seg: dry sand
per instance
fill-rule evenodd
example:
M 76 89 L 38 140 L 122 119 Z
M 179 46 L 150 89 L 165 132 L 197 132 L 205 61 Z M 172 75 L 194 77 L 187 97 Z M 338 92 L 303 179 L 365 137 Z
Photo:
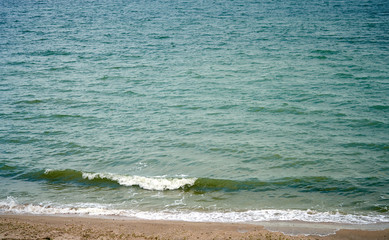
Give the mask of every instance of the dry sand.
M 258 225 L 238 224 L 206 223 L 197 223 L 166 221 L 129 220 L 119 219 L 106 219 L 79 217 L 41 216 L 17 215 L 0 215 L 0 239 L 189 239 L 262 239 L 266 240 L 275 239 L 324 239 L 328 240 L 337 239 L 376 239 L 389 240 L 389 229 L 378 231 L 346 230 L 340 230 L 336 234 L 323 237 L 317 236 L 290 236 L 275 232 L 270 232 Z

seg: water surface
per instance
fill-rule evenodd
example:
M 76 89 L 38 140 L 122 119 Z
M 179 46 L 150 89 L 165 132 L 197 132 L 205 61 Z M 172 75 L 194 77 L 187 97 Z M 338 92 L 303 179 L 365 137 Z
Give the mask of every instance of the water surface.
M 4 1 L 0 2 L 0 212 L 107 215 L 155 219 L 236 222 L 293 221 L 363 224 L 388 223 L 389 172 L 389 4 L 384 1 L 282 1 L 160 1 Z

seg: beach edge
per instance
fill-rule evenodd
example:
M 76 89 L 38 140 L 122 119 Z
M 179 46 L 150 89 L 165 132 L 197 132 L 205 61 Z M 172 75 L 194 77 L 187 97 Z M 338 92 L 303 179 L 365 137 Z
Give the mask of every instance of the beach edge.
M 300 239 L 304 240 L 319 239 L 328 240 L 351 239 L 389 239 L 389 229 L 372 231 L 368 230 L 350 229 L 344 229 L 340 228 L 336 233 L 325 236 L 313 235 L 288 235 L 278 231 L 271 231 L 266 229 L 260 225 L 235 223 L 206 223 L 174 221 L 112 218 L 82 217 L 84 216 L 61 216 L 0 214 L 0 239 L 189 239 L 287 239 Z

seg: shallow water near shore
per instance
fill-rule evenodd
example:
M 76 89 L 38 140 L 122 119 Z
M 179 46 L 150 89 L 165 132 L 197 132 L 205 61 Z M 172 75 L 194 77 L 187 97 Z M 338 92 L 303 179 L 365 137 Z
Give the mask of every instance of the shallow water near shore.
M 317 223 L 297 221 L 268 221 L 266 222 L 256 223 L 262 226 L 267 230 L 274 232 L 281 232 L 289 236 L 299 236 L 303 235 L 308 236 L 328 236 L 336 234 L 340 230 L 351 230 L 374 231 L 381 231 L 389 228 L 389 223 L 362 224 L 350 224 L 328 223 Z
M 15 2 L 0 2 L 0 213 L 73 214 L 93 216 L 113 216 L 155 219 L 214 222 L 238 222 L 301 221 L 309 223 L 322 222 L 360 226 L 389 223 L 389 5 L 380 1 L 328 1 L 310 0 L 300 4 L 293 1 L 179 1 L 90 1 L 83 2 L 54 0 L 49 2 L 25 1 L 22 5 Z

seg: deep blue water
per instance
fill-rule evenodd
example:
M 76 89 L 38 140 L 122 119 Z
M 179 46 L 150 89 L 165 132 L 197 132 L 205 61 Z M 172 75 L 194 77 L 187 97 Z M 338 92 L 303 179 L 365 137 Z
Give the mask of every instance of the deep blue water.
M 332 1 L 317 0 L 299 1 L 227 1 L 68 1 L 54 0 L 50 1 L 0 1 L 0 211 L 51 214 L 64 213 L 130 216 L 143 218 L 200 221 L 252 222 L 276 220 L 300 220 L 310 222 L 360 223 L 389 223 L 389 2 L 376 0 Z

